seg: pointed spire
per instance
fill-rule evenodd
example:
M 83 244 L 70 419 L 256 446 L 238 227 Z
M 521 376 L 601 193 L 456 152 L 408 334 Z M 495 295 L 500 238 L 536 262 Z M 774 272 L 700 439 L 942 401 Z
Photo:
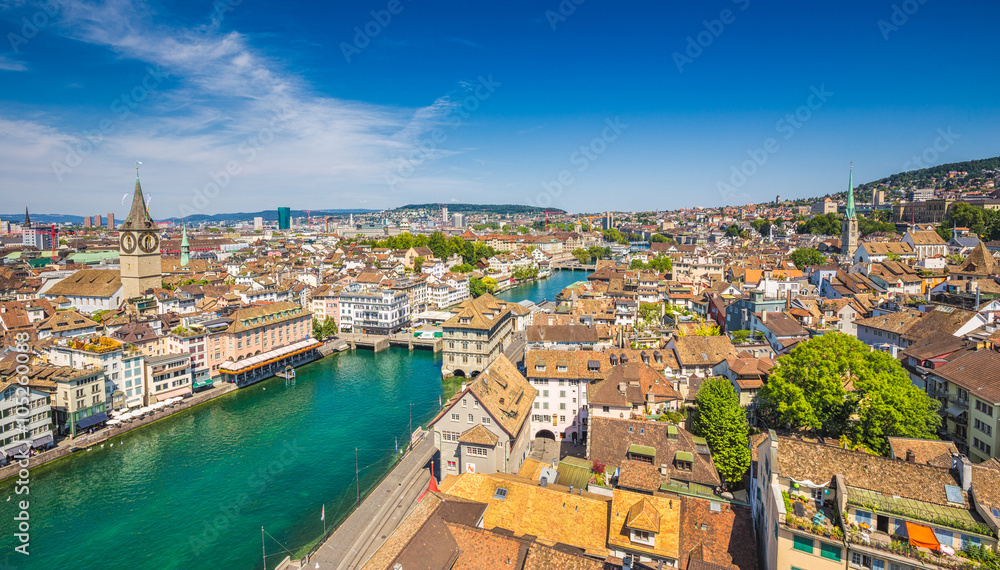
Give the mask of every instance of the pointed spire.
M 850 176 L 849 181 L 849 187 L 847 197 L 847 203 L 845 211 L 845 218 L 852 219 L 856 217 L 853 184 L 853 162 L 851 162 Z
M 26 228 L 30 227 L 31 224 L 27 206 L 26 205 L 25 213 L 25 217 L 23 226 Z
M 183 267 L 189 264 L 190 258 L 189 252 L 190 250 L 189 244 L 186 232 L 186 223 L 182 223 L 182 238 L 180 246 L 180 262 Z
M 120 227 L 120 231 L 133 230 L 147 230 L 155 228 L 155 223 L 148 212 L 138 176 L 138 169 L 131 209 L 127 217 Z

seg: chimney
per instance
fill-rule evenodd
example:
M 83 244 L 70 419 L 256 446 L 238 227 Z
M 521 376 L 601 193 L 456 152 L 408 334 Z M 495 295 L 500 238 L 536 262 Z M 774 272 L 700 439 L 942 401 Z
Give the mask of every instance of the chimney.
M 960 480 L 962 489 L 967 492 L 971 491 L 972 481 L 972 462 L 965 456 L 961 456 L 960 461 L 961 473 L 960 471 L 961 480 Z
M 762 324 L 766 324 L 767 320 L 767 313 L 766 309 L 761 311 L 761 316 L 760 321 L 761 319 Z
M 912 449 L 907 449 L 906 454 L 906 461 L 910 463 L 914 463 L 916 462 L 915 455 Z
M 663 477 L 667 475 L 667 465 L 665 464 L 661 464 L 659 469 L 660 473 Z
M 540 487 L 544 488 L 547 487 L 547 483 L 548 483 L 547 477 L 543 476 L 540 479 Z
M 569 493 L 572 494 L 574 490 L 574 486 L 572 485 L 570 485 L 569 489 Z

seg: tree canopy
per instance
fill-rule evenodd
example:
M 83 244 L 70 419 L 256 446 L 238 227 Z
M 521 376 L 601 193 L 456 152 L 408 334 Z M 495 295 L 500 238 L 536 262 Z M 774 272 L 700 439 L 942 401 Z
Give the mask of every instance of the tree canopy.
M 706 379 L 700 386 L 696 400 L 698 409 L 693 422 L 693 433 L 705 437 L 711 451 L 716 468 L 721 478 L 727 483 L 732 484 L 740 482 L 750 465 L 751 455 L 749 448 L 749 430 L 745 411 L 740 407 L 738 397 L 729 380 L 723 377 Z
M 839 215 L 835 213 L 830 213 L 823 215 L 818 215 L 798 226 L 798 233 L 803 234 L 826 235 L 837 235 L 841 233 L 842 227 L 842 221 Z
M 659 273 L 665 273 L 672 270 L 672 259 L 664 255 L 659 255 L 647 262 L 643 262 L 640 260 L 633 260 L 629 266 L 629 269 L 634 270 L 653 270 Z
M 888 436 L 935 439 L 941 419 L 937 412 L 939 403 L 914 386 L 906 372 L 895 358 L 886 353 L 875 351 L 854 337 L 832 332 L 802 343 L 789 354 L 782 357 L 759 395 L 761 411 L 760 416 L 768 427 L 786 427 L 812 430 L 824 436 L 838 437 L 845 435 L 853 441 L 882 454 L 888 453 Z
M 808 266 L 821 265 L 827 262 L 827 258 L 816 249 L 808 248 L 798 248 L 790 254 L 789 258 L 796 266 L 800 270 Z

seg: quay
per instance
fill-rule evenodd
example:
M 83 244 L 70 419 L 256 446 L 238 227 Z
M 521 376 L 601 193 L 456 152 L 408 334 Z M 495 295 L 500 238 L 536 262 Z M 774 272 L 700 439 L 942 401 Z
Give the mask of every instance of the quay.
M 411 435 L 411 448 L 377 486 L 367 494 L 361 503 L 330 535 L 313 553 L 303 559 L 294 561 L 287 558 L 277 566 L 277 570 L 295 570 L 303 568 L 315 568 L 331 570 L 347 570 L 361 568 L 417 505 L 419 497 L 427 490 L 431 477 L 431 472 L 440 473 L 438 452 L 431 432 L 419 429 Z

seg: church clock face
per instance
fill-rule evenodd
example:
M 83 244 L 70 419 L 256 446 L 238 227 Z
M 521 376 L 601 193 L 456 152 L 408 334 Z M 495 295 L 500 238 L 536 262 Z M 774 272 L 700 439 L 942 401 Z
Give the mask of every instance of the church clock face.
M 130 232 L 126 232 L 121 235 L 120 241 L 120 245 L 123 252 L 128 253 L 133 253 L 136 248 L 137 242 L 134 234 Z
M 158 245 L 159 240 L 157 235 L 153 233 L 145 233 L 139 237 L 139 248 L 146 253 L 151 253 L 155 251 Z

